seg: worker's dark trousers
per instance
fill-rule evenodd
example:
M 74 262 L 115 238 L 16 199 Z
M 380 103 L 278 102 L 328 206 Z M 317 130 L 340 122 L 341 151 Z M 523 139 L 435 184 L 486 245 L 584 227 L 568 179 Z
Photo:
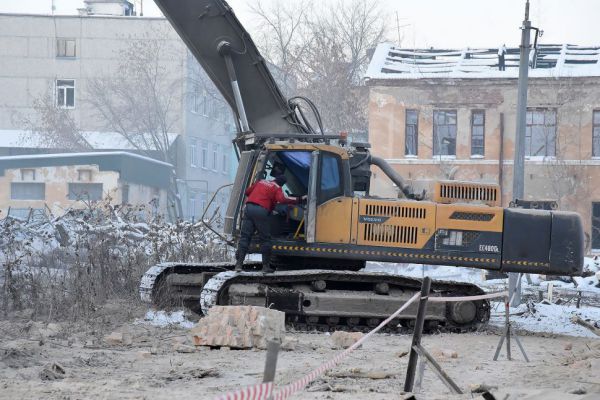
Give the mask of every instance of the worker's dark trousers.
M 246 203 L 245 210 L 243 216 L 241 228 L 241 234 L 236 255 L 236 260 L 243 261 L 248 251 L 254 231 L 258 231 L 261 251 L 263 263 L 263 267 L 268 269 L 270 267 L 271 249 L 271 242 L 270 223 L 269 218 L 270 212 L 266 209 L 258 205 L 251 203 Z

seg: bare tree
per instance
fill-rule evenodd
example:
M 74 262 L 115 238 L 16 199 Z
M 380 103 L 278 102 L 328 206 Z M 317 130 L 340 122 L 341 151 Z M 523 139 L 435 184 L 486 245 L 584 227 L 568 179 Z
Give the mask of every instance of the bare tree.
M 24 116 L 18 116 L 19 121 L 26 129 L 32 133 L 31 137 L 25 140 L 36 139 L 34 143 L 29 143 L 32 145 L 41 145 L 49 148 L 66 149 L 77 151 L 93 149 L 91 145 L 82 134 L 77 123 L 72 114 L 74 110 L 58 107 L 56 104 L 52 91 L 49 90 L 39 97 L 33 100 L 33 112 Z
M 361 84 L 362 75 L 366 69 L 369 59 L 368 51 L 382 41 L 386 32 L 385 16 L 377 0 L 354 0 L 348 1 L 327 2 L 316 7 L 279 2 L 271 3 L 271 7 L 267 7 L 260 3 L 252 8 L 259 21 L 259 33 L 261 49 L 269 60 L 280 67 L 286 75 L 294 77 L 298 85 L 297 93 L 306 96 L 316 103 L 322 114 L 325 126 L 331 131 L 365 131 L 367 124 L 366 106 L 367 102 L 367 90 Z
M 88 82 L 86 100 L 96 112 L 98 118 L 107 130 L 116 132 L 126 140 L 132 147 L 143 152 L 158 152 L 162 161 L 175 162 L 175 156 L 170 150 L 171 141 L 169 135 L 177 119 L 176 106 L 180 91 L 175 90 L 182 80 L 170 78 L 165 63 L 171 56 L 175 57 L 168 42 L 160 38 L 168 34 L 148 33 L 142 39 L 128 39 L 127 46 L 119 55 L 120 62 L 117 70 L 109 72 L 108 76 L 92 78 Z
M 259 1 L 249 5 L 250 10 L 256 15 L 259 23 L 257 43 L 262 53 L 266 55 L 271 63 L 281 70 L 281 82 L 283 91 L 296 84 L 299 62 L 305 54 L 310 45 L 309 34 L 307 27 L 307 21 L 308 15 L 313 6 L 313 2 L 288 2 L 278 1 L 267 3 L 263 1 Z

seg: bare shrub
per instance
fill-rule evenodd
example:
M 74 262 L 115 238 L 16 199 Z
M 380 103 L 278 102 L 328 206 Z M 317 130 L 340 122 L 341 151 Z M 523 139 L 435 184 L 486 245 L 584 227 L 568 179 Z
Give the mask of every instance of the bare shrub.
M 153 264 L 168 261 L 218 261 L 227 259 L 227 247 L 217 240 L 216 236 L 200 225 L 184 221 L 169 224 L 159 217 L 149 222 L 143 222 L 144 207 L 114 206 L 106 201 L 94 204 L 83 210 L 69 210 L 64 216 L 44 221 L 28 222 L 8 217 L 0 221 L 0 281 L 2 285 L 0 308 L 5 314 L 16 310 L 31 309 L 35 318 L 74 320 L 93 316 L 95 311 L 109 300 L 124 300 L 132 304 L 138 303 L 138 288 L 141 276 Z

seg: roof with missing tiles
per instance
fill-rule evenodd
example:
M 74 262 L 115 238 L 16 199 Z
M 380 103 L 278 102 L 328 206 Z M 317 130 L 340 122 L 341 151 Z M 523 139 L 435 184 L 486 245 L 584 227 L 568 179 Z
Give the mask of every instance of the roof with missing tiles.
M 504 62 L 506 70 L 500 70 L 500 54 L 503 46 L 499 48 L 463 49 L 405 49 L 396 47 L 389 43 L 382 43 L 377 46 L 365 75 L 366 80 L 410 79 L 431 78 L 517 78 L 519 66 L 519 48 L 505 48 Z M 577 77 L 600 76 L 600 46 L 582 46 L 566 44 L 540 44 L 536 51 L 531 51 L 529 76 L 533 78 L 556 77 Z

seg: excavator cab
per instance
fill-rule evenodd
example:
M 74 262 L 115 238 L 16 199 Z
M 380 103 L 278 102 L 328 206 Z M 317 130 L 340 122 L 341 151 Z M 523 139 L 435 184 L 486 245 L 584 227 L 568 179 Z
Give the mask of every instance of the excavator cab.
M 241 222 L 241 212 L 245 189 L 254 182 L 261 179 L 273 180 L 278 175 L 283 174 L 288 179 L 283 189 L 288 197 L 301 197 L 306 195 L 308 199 L 305 203 L 296 205 L 278 205 L 273 212 L 271 230 L 274 239 L 312 243 L 318 241 L 342 243 L 349 243 L 351 206 L 353 196 L 348 153 L 342 148 L 325 144 L 312 144 L 281 142 L 265 145 L 261 151 L 244 152 L 236 175 L 235 194 L 231 196 L 226 219 L 226 229 L 225 233 L 233 237 L 237 236 Z M 336 220 L 335 226 L 329 226 L 332 218 Z M 329 223 L 322 225 L 322 220 Z

